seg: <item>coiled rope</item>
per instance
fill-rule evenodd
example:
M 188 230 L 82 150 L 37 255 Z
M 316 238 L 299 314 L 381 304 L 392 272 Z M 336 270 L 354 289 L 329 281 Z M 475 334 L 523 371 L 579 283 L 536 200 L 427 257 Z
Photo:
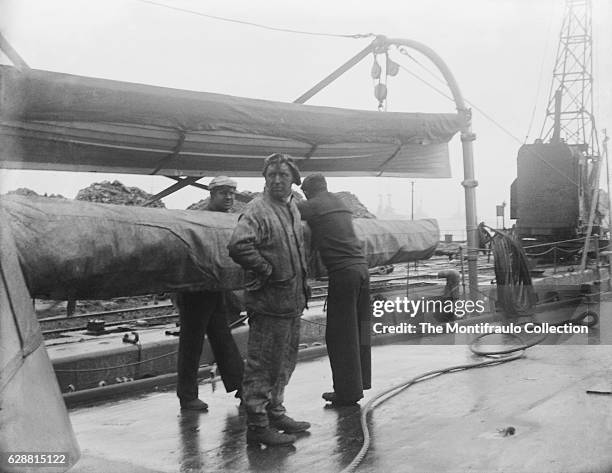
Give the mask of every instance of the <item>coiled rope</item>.
M 526 255 L 520 243 L 510 235 L 495 229 L 490 229 L 495 232 L 491 240 L 491 245 L 494 257 L 494 268 L 497 287 L 498 301 L 506 316 L 514 318 L 532 314 L 535 303 L 535 294 Z

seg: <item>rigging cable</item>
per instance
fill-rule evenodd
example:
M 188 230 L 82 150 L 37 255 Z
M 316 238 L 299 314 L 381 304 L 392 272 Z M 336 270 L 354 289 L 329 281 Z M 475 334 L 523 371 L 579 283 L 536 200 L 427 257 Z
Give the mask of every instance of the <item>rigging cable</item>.
M 543 76 L 544 62 L 545 62 L 544 58 L 548 57 L 548 53 L 552 26 L 553 21 L 552 21 L 555 16 L 555 8 L 556 4 L 553 4 L 551 13 L 549 16 L 549 21 L 546 35 L 546 39 L 541 61 L 540 62 L 540 69 L 538 77 L 538 83 L 536 91 L 536 95 L 534 99 L 534 104 L 530 120 L 523 144 L 527 144 L 534 120 L 538 102 L 540 95 L 542 80 Z
M 464 97 L 465 102 L 480 113 L 487 119 L 510 137 L 522 145 L 523 143 L 520 139 L 483 110 L 468 99 Z M 536 151 L 533 151 L 534 156 L 541 161 L 551 169 L 556 172 L 577 187 L 580 187 L 579 183 L 574 180 L 559 169 L 547 161 L 541 154 Z M 437 88 L 427 81 L 400 64 L 400 68 L 412 75 L 429 87 L 454 103 L 454 99 Z M 446 82 L 431 71 L 407 52 L 405 48 L 400 48 L 398 52 L 410 58 L 440 82 L 446 85 Z
M 250 26 L 256 27 L 273 31 L 309 35 L 316 36 L 335 37 L 357 39 L 372 37 L 377 36 L 372 33 L 354 34 L 341 34 L 325 33 L 290 29 L 288 28 L 274 27 L 258 23 L 213 15 L 181 7 L 177 7 L 163 3 L 161 3 L 151 0 L 135 0 L 140 2 L 165 8 L 181 12 L 195 15 L 211 19 Z

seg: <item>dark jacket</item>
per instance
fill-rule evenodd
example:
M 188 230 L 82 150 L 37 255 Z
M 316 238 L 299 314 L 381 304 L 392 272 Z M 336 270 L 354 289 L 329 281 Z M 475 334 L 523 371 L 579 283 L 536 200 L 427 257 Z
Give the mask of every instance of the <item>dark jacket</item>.
M 247 310 L 267 315 L 291 317 L 300 316 L 306 306 L 308 293 L 306 261 L 304 251 L 304 239 L 299 212 L 292 198 L 289 203 L 278 202 L 266 194 L 251 201 L 239 219 L 228 246 L 230 257 L 247 271 L 247 283 L 246 304 Z
M 324 191 L 307 200 L 297 204 L 302 218 L 307 221 L 312 232 L 312 238 L 314 246 L 319 252 L 329 274 L 354 265 L 367 265 L 362 245 L 355 232 L 353 222 L 353 214 L 346 204 L 338 197 L 332 193 Z

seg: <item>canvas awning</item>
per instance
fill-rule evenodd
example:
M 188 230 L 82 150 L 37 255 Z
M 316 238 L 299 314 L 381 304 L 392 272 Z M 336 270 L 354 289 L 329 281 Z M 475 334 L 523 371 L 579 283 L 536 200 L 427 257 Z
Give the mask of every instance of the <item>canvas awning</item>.
M 363 111 L 260 100 L 84 77 L 38 70 L 20 70 L 11 66 L 0 66 L 0 167 L 24 169 L 114 172 L 125 173 L 202 176 L 223 173 L 239 176 L 259 176 L 263 157 L 275 152 L 289 153 L 298 159 L 303 172 L 321 171 L 328 175 L 359 176 L 450 177 L 447 143 L 461 127 L 461 117 L 457 114 L 400 113 Z

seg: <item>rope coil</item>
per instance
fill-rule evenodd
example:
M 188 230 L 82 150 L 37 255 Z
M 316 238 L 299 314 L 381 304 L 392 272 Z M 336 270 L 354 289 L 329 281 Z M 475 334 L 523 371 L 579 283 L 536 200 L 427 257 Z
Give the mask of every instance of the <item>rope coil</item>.
M 494 268 L 497 285 L 498 300 L 505 315 L 513 318 L 532 314 L 536 299 L 526 255 L 520 244 L 511 236 L 501 231 L 492 229 L 494 233 L 491 242 L 494 258 Z

